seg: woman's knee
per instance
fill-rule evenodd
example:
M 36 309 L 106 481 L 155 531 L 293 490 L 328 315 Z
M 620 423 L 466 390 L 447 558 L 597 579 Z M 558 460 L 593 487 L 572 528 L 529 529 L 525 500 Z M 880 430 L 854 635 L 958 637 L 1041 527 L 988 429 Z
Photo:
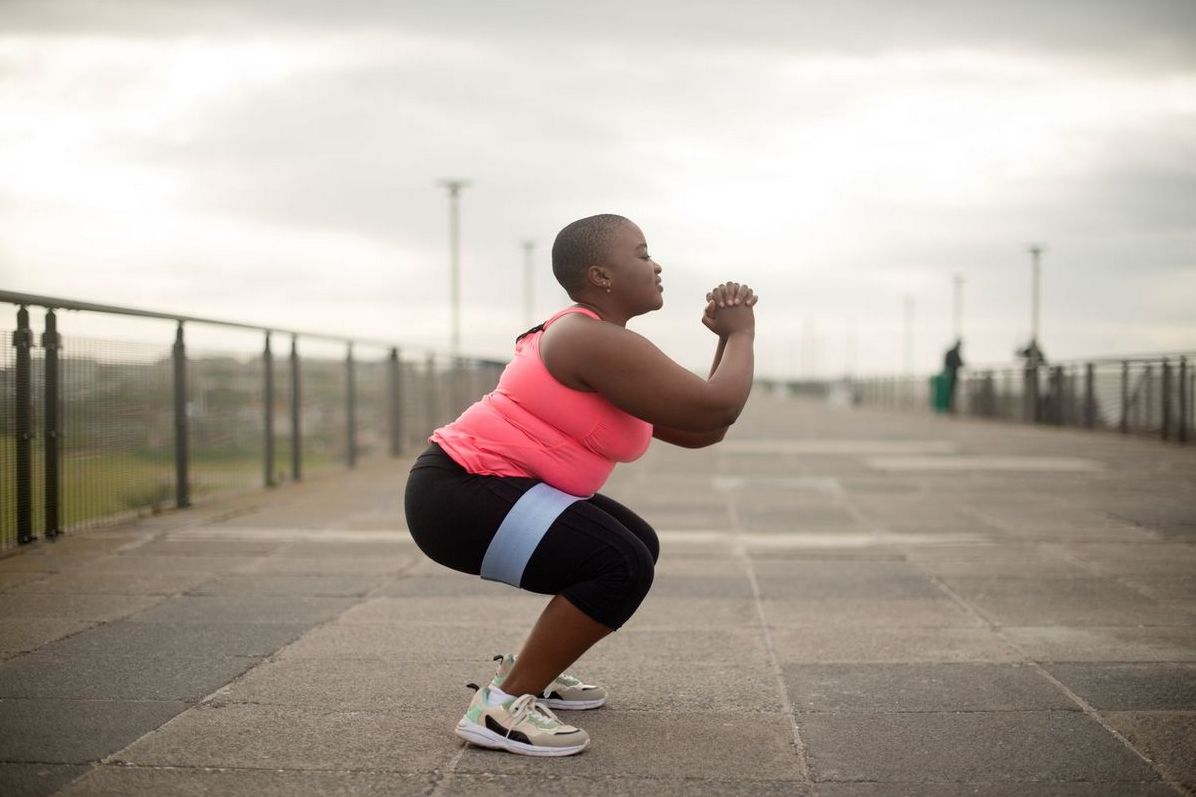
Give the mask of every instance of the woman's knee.
M 652 552 L 648 547 L 637 540 L 620 553 L 618 564 L 606 573 L 608 580 L 608 588 L 614 595 L 615 601 L 619 606 L 623 621 L 630 617 L 646 597 L 654 581 L 655 559 Z

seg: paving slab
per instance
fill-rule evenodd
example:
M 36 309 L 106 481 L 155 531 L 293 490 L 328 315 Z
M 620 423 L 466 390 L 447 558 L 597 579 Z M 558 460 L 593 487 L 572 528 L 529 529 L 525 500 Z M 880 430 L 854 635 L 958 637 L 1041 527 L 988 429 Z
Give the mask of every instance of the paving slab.
M 1073 711 L 1019 711 L 1015 712 L 806 714 L 799 717 L 799 727 L 810 756 L 810 765 L 816 781 L 983 782 L 995 783 L 1088 780 L 1106 782 L 1148 782 L 1160 779 L 1151 767 L 1085 714 Z
M 1172 779 L 1191 791 L 1196 791 L 1196 757 L 1191 754 L 1196 748 L 1196 711 L 1170 711 L 1166 712 L 1110 712 L 1104 715 L 1109 724 L 1121 733 L 1138 749 L 1156 763 Z
M 390 658 L 319 658 L 286 658 L 262 664 L 226 686 L 213 697 L 212 703 L 218 705 L 237 703 L 368 711 L 373 710 L 411 711 L 456 706 L 463 714 L 473 694 L 465 685 L 470 682 L 482 684 L 494 676 L 495 664 L 487 657 L 472 661 L 443 661 L 431 668 L 424 662 L 397 661 Z
M 667 713 L 599 710 L 577 717 L 576 723 L 591 735 L 591 746 L 581 754 L 563 759 L 532 759 L 470 746 L 455 767 L 455 772 L 521 774 L 533 777 L 548 775 L 591 777 L 632 776 L 663 778 L 709 778 L 717 780 L 804 780 L 794 748 L 789 719 L 782 714 L 702 713 L 675 711 Z M 628 755 L 630 750 L 638 750 L 640 754 Z
M 97 656 L 112 654 L 146 657 L 235 657 L 239 656 L 264 657 L 297 639 L 310 628 L 310 624 L 230 623 L 188 623 L 184 624 L 137 622 L 128 619 L 94 627 L 44 647 L 42 652 L 63 657 L 88 655 Z
M 183 624 L 242 623 L 279 625 L 284 624 L 313 624 L 333 618 L 353 605 L 355 599 L 305 596 L 247 595 L 218 595 L 212 596 L 182 595 L 163 600 L 152 608 L 128 617 L 133 622 L 164 624 Z
M 89 766 L 37 763 L 0 763 L 0 792 L 7 797 L 46 797 L 57 793 L 66 785 L 88 772 Z
M 0 618 L 0 658 L 5 658 L 21 653 L 36 649 L 46 644 L 91 627 L 95 623 L 85 620 L 22 617 L 24 618 Z
M 527 628 L 516 626 L 458 625 L 454 626 L 416 623 L 397 623 L 389 625 L 330 623 L 314 629 L 278 653 L 278 658 L 312 657 L 317 658 L 383 658 L 395 661 L 435 662 L 456 660 L 473 661 L 489 661 L 492 655 L 506 651 L 516 652 L 527 634 Z
M 730 599 L 740 602 L 746 602 L 754 607 L 754 594 L 751 582 L 745 574 L 712 576 L 686 575 L 675 575 L 663 572 L 658 567 L 647 601 L 667 599 L 712 599 L 723 600 Z
M 243 794 L 264 797 L 400 797 L 407 795 L 431 795 L 438 777 L 427 773 L 408 774 L 388 772 L 344 771 L 230 770 L 192 768 L 156 768 L 106 765 L 97 767 L 69 788 L 59 792 L 59 797 L 157 797 L 164 794 L 173 797 L 205 797 L 209 795 Z
M 779 562 L 774 560 L 758 562 L 755 568 L 761 596 L 767 600 L 826 600 L 843 598 L 884 600 L 897 599 L 940 599 L 943 594 L 927 576 L 910 563 L 895 561 L 797 561 Z
M 1146 545 L 1089 543 L 1071 546 L 1072 555 L 1079 560 L 1097 566 L 1103 571 L 1115 575 L 1137 575 L 1191 577 L 1196 570 L 1196 544 L 1189 542 L 1179 543 L 1161 543 Z
M 204 581 L 187 590 L 190 595 L 246 595 L 279 596 L 355 597 L 363 596 L 388 580 L 383 576 L 333 575 L 292 575 L 255 573 L 228 575 Z
M 1146 627 L 1128 626 L 1106 627 L 1076 627 L 1056 626 L 1012 627 L 1002 629 L 1002 635 L 1032 658 L 1041 661 L 1096 661 L 1119 662 L 1152 661 L 1196 661 L 1196 625 Z
M 184 592 L 211 579 L 213 573 L 192 571 L 159 573 L 155 572 L 127 573 L 116 573 L 102 570 L 95 572 L 86 571 L 55 574 L 39 580 L 16 587 L 15 592 L 32 593 L 97 594 L 120 595 L 169 596 Z
M 382 557 L 373 557 L 366 555 L 352 556 L 341 554 L 335 546 L 323 545 L 318 550 L 323 549 L 323 555 L 312 553 L 304 555 L 291 554 L 286 547 L 277 555 L 258 558 L 239 568 L 238 572 L 259 574 L 332 575 L 395 575 L 408 569 L 417 561 L 414 555 L 393 555 Z
M 202 540 L 161 538 L 149 541 L 142 545 L 123 550 L 122 554 L 129 557 L 152 556 L 176 557 L 181 556 L 225 556 L 241 558 L 267 555 L 277 551 L 284 543 L 276 541 L 242 540 Z
M 994 663 L 1020 661 L 1025 657 L 998 633 L 988 628 L 882 628 L 811 627 L 807 628 L 772 628 L 771 635 L 777 660 L 782 663 L 884 662 L 987 662 Z
M 762 629 L 735 628 L 666 630 L 662 629 L 642 629 L 636 626 L 634 616 L 632 622 L 619 631 L 605 638 L 581 659 L 583 663 L 592 657 L 620 663 L 622 667 L 629 669 L 660 662 L 669 662 L 679 666 L 690 661 L 721 665 L 731 668 L 739 666 L 767 666 L 770 661 Z
M 47 577 L 48 574 L 40 571 L 0 571 L 0 593 L 20 585 L 38 581 Z
M 561 797 L 690 797 L 694 795 L 707 795 L 722 797 L 804 797 L 814 793 L 810 784 L 800 780 L 735 780 L 695 777 L 670 779 L 621 777 L 531 776 L 524 774 L 470 774 L 454 773 L 438 793 L 447 797 L 507 797 L 521 791 L 543 795 L 549 794 Z
M 1169 784 L 1158 782 L 1135 783 L 1119 782 L 1106 783 L 1094 782 L 1046 783 L 1023 782 L 995 784 L 969 782 L 947 783 L 819 783 L 818 794 L 824 797 L 1175 797 L 1177 793 Z
M 952 577 L 944 582 L 992 621 L 1002 625 L 1064 625 L 1079 626 L 1190 625 L 1191 616 L 1182 611 L 1145 596 L 1110 579 L 987 579 L 967 580 Z
M 984 622 L 946 596 L 934 598 L 916 598 L 878 599 L 856 598 L 797 600 L 766 600 L 762 602 L 766 623 L 775 627 L 835 626 L 849 628 L 876 627 L 980 627 Z
M 610 693 L 609 706 L 618 710 L 670 712 L 679 705 L 695 712 L 753 712 L 774 713 L 783 710 L 776 672 L 765 664 L 743 662 L 731 669 L 725 664 L 691 660 L 684 662 L 684 677 L 677 677 L 678 663 L 669 655 L 654 661 L 644 661 L 631 668 L 619 659 L 607 657 L 600 650 L 590 654 L 570 671 L 585 682 L 602 684 Z
M 95 761 L 123 747 L 183 711 L 187 704 L 175 701 L 70 700 L 55 699 L 0 699 L 0 761 L 9 762 L 83 763 Z
M 170 555 L 134 556 L 121 554 L 99 557 L 81 557 L 75 570 L 141 576 L 150 573 L 197 573 L 210 577 L 247 568 L 254 562 L 254 558 L 230 556 Z
M 1047 671 L 1092 706 L 1102 710 L 1133 711 L 1174 710 L 1196 710 L 1196 664 L 1166 663 L 1115 663 L 1065 664 L 1045 664 Z
M 344 613 L 337 621 L 345 624 L 382 625 L 417 622 L 431 624 L 477 624 L 513 626 L 528 630 L 547 603 L 550 596 L 540 596 L 521 592 L 509 586 L 504 597 L 465 596 L 461 597 L 442 596 L 432 597 L 378 597 L 366 599 Z
M 164 599 L 159 596 L 109 595 L 87 594 L 35 594 L 10 591 L 5 593 L 0 604 L 0 618 L 42 618 L 98 622 L 113 620 L 139 612 L 157 604 Z
M 198 700 L 257 664 L 261 659 L 246 657 L 225 657 L 207 656 L 202 658 L 154 657 L 91 653 L 65 657 L 39 651 L 0 663 L 0 698 L 56 698 L 78 700 Z
M 785 665 L 783 673 L 793 707 L 796 712 L 902 712 L 1060 710 L 1079 710 L 1078 706 L 1033 667 L 1015 664 L 965 663 L 942 664 L 887 663 L 883 664 L 815 664 Z
M 452 720 L 423 711 L 411 713 L 364 711 L 332 711 L 320 708 L 232 704 L 223 706 L 199 706 L 183 714 L 121 751 L 113 761 L 142 766 L 156 766 L 313 770 L 382 770 L 407 773 L 431 772 L 444 766 L 456 751 L 452 728 L 463 709 L 452 706 Z
M 725 597 L 697 598 L 667 597 L 650 593 L 627 625 L 637 630 L 660 629 L 680 629 L 684 628 L 705 629 L 720 627 L 732 629 L 758 626 L 760 621 L 758 608 L 755 599 Z

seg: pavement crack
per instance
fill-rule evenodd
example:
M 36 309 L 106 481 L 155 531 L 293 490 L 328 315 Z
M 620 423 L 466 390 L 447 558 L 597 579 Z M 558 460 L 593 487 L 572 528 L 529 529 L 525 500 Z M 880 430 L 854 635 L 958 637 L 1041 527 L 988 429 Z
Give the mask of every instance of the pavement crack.
M 759 621 L 759 626 L 764 642 L 770 667 L 776 680 L 782 709 L 790 726 L 801 776 L 815 791 L 817 787 L 813 780 L 809 764 L 807 751 L 798 726 L 796 712 L 790 700 L 771 631 L 768 625 L 761 597 L 761 592 L 752 561 L 742 540 L 743 530 L 735 503 L 730 493 L 726 493 L 727 512 L 732 524 L 732 532 L 736 538 L 735 553 L 744 560 L 745 569 L 752 591 L 754 607 Z

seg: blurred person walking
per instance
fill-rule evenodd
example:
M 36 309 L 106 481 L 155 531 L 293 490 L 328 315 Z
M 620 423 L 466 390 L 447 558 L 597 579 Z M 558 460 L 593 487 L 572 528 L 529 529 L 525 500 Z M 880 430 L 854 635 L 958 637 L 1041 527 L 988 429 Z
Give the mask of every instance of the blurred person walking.
M 962 340 L 958 338 L 952 348 L 948 349 L 944 356 L 943 374 L 948 381 L 948 391 L 947 410 L 952 413 L 956 412 L 956 400 L 958 376 L 959 370 L 965 365 L 961 355 Z
M 709 291 L 701 321 L 718 339 L 710 376 L 705 380 L 678 365 L 642 336 L 625 329 L 628 320 L 663 307 L 661 268 L 651 257 L 642 230 L 623 216 L 604 214 L 573 221 L 558 233 L 552 249 L 553 273 L 574 303 L 517 338 L 515 354 L 494 390 L 430 436 L 430 447 L 414 462 L 404 501 L 408 526 L 418 547 L 433 560 L 451 569 L 552 596 L 517 655 L 500 654 L 494 679 L 477 690 L 455 733 L 473 744 L 537 757 L 577 754 L 589 744 L 587 732 L 560 721 L 551 709 L 590 709 L 606 703 L 607 691 L 564 673 L 583 653 L 630 618 L 650 589 L 660 544 L 652 527 L 628 508 L 598 492 L 617 463 L 642 457 L 652 438 L 692 449 L 719 443 L 745 406 L 752 385 L 756 295 L 748 286 L 728 281 Z

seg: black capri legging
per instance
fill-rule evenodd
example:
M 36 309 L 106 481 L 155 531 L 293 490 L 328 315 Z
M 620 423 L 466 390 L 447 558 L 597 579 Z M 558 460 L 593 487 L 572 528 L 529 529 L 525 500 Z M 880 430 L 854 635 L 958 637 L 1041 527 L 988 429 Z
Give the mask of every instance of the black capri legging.
M 660 547 L 654 529 L 630 510 L 606 496 L 596 494 L 589 499 L 575 501 L 556 518 L 532 553 L 518 587 L 535 593 L 561 595 L 590 618 L 615 630 L 626 622 L 642 602 L 651 585 Z M 540 482 L 530 478 L 473 475 L 467 472 L 434 443 L 414 462 L 405 491 L 405 508 L 408 527 L 418 547 L 433 560 L 454 570 L 479 576 L 487 549 L 507 514 L 524 493 Z

